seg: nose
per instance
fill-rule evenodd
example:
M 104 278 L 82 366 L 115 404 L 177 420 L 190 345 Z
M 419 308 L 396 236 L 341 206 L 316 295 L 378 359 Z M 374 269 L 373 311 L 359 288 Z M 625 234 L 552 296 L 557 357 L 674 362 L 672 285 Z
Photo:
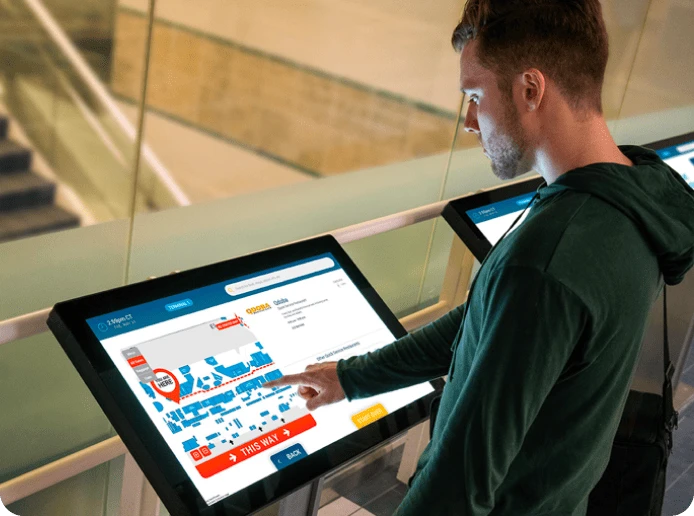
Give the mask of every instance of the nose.
M 469 103 L 464 123 L 464 128 L 466 132 L 470 133 L 479 134 L 480 132 L 476 113 L 477 107 L 474 103 Z

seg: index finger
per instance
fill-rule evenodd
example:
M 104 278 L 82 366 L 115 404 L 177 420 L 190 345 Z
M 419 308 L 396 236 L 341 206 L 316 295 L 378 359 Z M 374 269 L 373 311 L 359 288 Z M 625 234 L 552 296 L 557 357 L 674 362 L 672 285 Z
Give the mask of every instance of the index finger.
M 319 387 L 313 380 L 313 375 L 305 373 L 300 373 L 298 374 L 286 375 L 278 379 L 267 382 L 263 384 L 263 387 L 270 388 L 279 386 L 292 385 L 303 385 L 311 387 Z

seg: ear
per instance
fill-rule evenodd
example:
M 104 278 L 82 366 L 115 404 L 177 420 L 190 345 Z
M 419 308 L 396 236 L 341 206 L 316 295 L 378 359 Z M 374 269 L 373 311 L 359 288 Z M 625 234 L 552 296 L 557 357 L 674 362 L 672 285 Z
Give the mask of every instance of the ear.
M 546 81 L 543 73 L 538 70 L 533 68 L 523 72 L 521 77 L 522 87 L 522 99 L 528 111 L 534 111 L 538 109 L 542 103 L 545 93 Z

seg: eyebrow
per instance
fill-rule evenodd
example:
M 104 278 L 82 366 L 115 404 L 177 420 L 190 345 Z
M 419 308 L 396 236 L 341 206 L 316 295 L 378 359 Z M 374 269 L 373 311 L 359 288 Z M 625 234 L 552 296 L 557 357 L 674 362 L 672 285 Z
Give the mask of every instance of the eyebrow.
M 468 79 L 465 85 L 460 86 L 460 92 L 464 94 L 469 96 L 471 94 L 475 92 L 479 89 L 479 83 L 473 79 Z

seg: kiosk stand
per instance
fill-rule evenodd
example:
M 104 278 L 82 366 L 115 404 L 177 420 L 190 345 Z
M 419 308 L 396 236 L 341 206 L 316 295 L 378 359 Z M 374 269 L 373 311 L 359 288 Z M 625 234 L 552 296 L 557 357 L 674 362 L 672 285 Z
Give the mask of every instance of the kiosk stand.
M 316 516 L 318 513 L 321 493 L 324 481 L 324 477 L 320 477 L 308 485 L 289 495 L 281 500 L 278 516 Z

